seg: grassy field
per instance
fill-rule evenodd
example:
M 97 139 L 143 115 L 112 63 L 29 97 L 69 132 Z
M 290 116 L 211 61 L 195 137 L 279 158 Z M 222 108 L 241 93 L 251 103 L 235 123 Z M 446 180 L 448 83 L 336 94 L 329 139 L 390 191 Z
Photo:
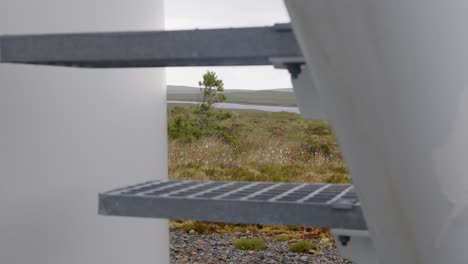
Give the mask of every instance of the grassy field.
M 169 145 L 170 177 L 174 179 L 225 180 L 301 182 L 349 182 L 348 174 L 329 124 L 324 121 L 305 121 L 298 114 L 282 112 L 278 113 L 244 110 L 229 111 L 233 117 L 216 123 L 225 127 L 237 137 L 239 143 L 235 145 L 217 136 L 204 136 L 190 143 L 181 142 L 176 139 L 170 140 Z M 169 110 L 169 123 L 177 115 L 196 117 L 192 112 L 191 106 L 181 105 L 170 105 Z
M 285 92 L 270 90 L 264 91 L 236 91 L 226 92 L 227 98 L 226 102 L 229 103 L 255 104 L 264 105 L 296 106 L 296 101 L 293 92 Z M 189 101 L 199 101 L 199 95 L 195 93 L 171 93 L 169 92 L 167 96 L 168 100 Z
M 193 112 L 193 106 L 181 105 L 170 105 L 168 110 L 169 118 L 169 175 L 171 179 L 246 181 L 292 182 L 319 183 L 350 183 L 350 178 L 330 126 L 326 121 L 304 121 L 298 114 L 288 113 L 275 113 L 245 110 L 228 111 L 231 117 L 221 120 L 214 121 L 217 128 L 221 126 L 223 132 L 228 133 L 229 137 L 224 134 L 210 133 L 202 134 L 189 140 L 181 136 L 183 131 L 173 129 L 176 124 L 184 129 L 190 129 L 188 123 L 178 122 L 181 118 L 197 120 L 197 116 Z M 324 236 L 330 239 L 328 231 L 324 229 L 313 229 L 291 227 L 235 226 L 218 224 L 175 221 L 171 225 L 184 230 L 194 230 L 199 233 L 208 232 L 230 232 L 239 228 L 248 228 L 255 232 L 263 232 L 269 235 L 273 235 L 279 239 L 298 239 L 305 236 Z

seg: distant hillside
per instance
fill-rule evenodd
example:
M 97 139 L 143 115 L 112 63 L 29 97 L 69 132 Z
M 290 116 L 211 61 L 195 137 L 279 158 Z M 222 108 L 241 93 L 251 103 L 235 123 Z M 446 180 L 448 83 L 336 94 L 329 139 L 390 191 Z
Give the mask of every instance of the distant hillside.
M 225 90 L 225 95 L 226 93 L 228 103 L 238 103 L 249 104 L 270 105 L 296 106 L 296 102 L 292 88 L 282 88 L 284 89 L 262 90 L 243 90 L 239 89 Z M 199 98 L 199 88 L 195 87 L 169 85 L 167 91 L 168 100 L 193 101 L 197 101 Z
M 199 88 L 195 87 L 184 86 L 168 85 L 167 88 L 167 93 L 170 94 L 190 94 L 199 93 Z

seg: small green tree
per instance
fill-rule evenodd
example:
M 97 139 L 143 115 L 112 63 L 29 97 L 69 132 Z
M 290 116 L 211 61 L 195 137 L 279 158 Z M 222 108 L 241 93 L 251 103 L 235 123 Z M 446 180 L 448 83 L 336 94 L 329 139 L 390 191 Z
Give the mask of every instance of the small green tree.
M 224 89 L 224 85 L 222 80 L 218 78 L 215 72 L 207 71 L 203 76 L 203 80 L 199 82 L 201 98 L 197 111 L 200 117 L 199 121 L 200 123 L 200 129 L 205 129 L 208 125 L 210 116 L 212 115 L 211 110 L 213 104 L 225 101 L 226 97 L 223 93 Z

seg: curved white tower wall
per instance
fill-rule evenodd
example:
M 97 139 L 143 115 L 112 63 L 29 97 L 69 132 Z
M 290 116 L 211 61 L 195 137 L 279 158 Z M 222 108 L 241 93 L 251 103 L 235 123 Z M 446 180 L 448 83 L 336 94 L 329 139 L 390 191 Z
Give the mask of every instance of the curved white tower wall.
M 332 122 L 357 189 L 381 264 L 438 264 L 442 263 L 461 264 L 468 263 L 468 136 L 468 17 L 466 13 L 468 2 L 463 0 L 438 1 L 434 0 L 362 0 L 285 0 L 293 25 L 318 89 L 327 116 Z
M 11 264 L 57 264 L 110 263 L 117 264 L 140 263 L 168 263 L 168 230 L 166 221 L 97 216 L 98 192 L 146 180 L 167 177 L 166 105 L 165 100 L 166 93 L 164 71 L 160 69 L 128 69 L 90 70 L 36 66 L 0 65 L 0 263 Z M 64 32 L 83 32 L 163 29 L 163 0 L 138 0 L 126 1 L 104 0 L 2 0 L 0 4 L 0 34 Z

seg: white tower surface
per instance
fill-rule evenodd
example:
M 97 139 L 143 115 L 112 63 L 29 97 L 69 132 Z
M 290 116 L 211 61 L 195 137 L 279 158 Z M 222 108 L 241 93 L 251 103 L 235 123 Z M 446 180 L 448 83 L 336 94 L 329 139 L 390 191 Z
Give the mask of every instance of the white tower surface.
M 305 56 L 327 116 L 331 120 L 348 165 L 364 211 L 372 239 L 378 255 L 380 264 L 438 264 L 442 263 L 461 264 L 468 263 L 468 176 L 468 36 L 468 2 L 463 0 L 436 1 L 432 0 L 378 0 L 372 1 L 344 0 L 285 0 L 297 37 Z
M 123 264 L 134 263 L 153 263 L 164 264 L 169 262 L 167 222 L 162 220 L 148 220 L 97 216 L 97 192 L 121 185 L 127 185 L 135 182 L 167 177 L 166 94 L 164 69 L 125 69 L 93 70 L 38 66 L 1 65 L 0 71 L 0 263 L 11 264 L 64 264 L 103 263 Z M 24 34 L 66 32 L 88 32 L 163 29 L 163 0 L 134 0 L 130 1 L 96 0 L 3 0 L 0 4 L 0 34 Z

